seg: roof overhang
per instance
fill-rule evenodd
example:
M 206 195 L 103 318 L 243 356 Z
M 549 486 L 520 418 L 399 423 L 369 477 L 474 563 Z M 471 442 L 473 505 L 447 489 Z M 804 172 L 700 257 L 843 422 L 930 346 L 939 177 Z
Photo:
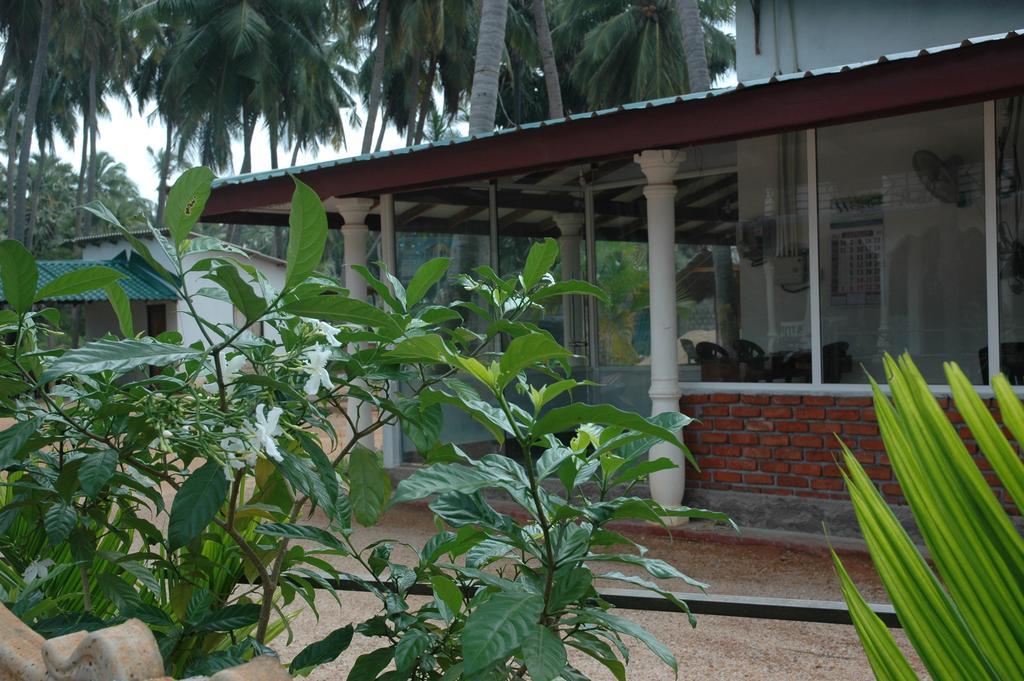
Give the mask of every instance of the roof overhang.
M 288 172 L 310 185 L 322 197 L 376 195 L 597 161 L 655 148 L 677 148 L 914 112 L 1003 97 L 1024 92 L 1024 38 L 1019 31 L 1000 36 L 966 41 L 958 45 L 880 58 L 873 62 L 789 75 L 737 86 L 726 91 L 713 91 L 521 127 L 473 138 L 293 169 L 259 177 L 228 178 L 216 185 L 204 211 L 203 221 L 255 224 L 287 224 L 287 213 L 266 207 L 288 204 L 294 187 Z M 341 217 L 331 215 L 331 226 L 340 226 Z

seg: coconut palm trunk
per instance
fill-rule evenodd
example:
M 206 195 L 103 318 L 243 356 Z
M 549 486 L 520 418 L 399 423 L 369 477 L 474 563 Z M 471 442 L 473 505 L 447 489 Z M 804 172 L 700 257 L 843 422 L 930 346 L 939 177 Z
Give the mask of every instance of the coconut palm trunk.
M 508 0 L 482 0 L 480 25 L 470 101 L 469 135 L 488 133 L 494 129 L 497 105 L 501 57 L 504 51 L 505 35 L 508 11 Z
M 89 138 L 89 159 L 86 186 L 85 202 L 88 203 L 94 200 L 97 192 L 99 164 L 98 165 L 97 140 L 98 121 L 97 114 L 97 104 L 98 94 L 97 89 L 98 67 L 94 58 L 90 64 L 88 84 L 88 100 L 87 127 Z M 84 216 L 84 231 L 89 234 L 92 230 L 93 218 L 92 214 L 87 212 Z
M 165 209 L 169 178 L 173 141 L 173 123 L 169 120 L 165 120 L 166 128 L 166 134 L 164 152 L 160 162 L 160 171 L 156 220 L 156 224 L 158 228 L 163 226 Z
M 8 230 L 12 228 L 14 221 L 14 198 L 18 153 L 17 148 L 18 120 L 20 115 L 23 78 L 16 78 L 13 91 L 12 104 L 8 117 L 5 142 L 7 153 L 6 184 L 7 208 L 7 220 Z M 7 237 L 12 236 L 10 230 Z
M 79 173 L 78 175 L 76 189 L 76 205 L 80 206 L 84 203 L 85 189 L 85 182 L 86 178 L 89 154 L 89 127 L 87 118 L 83 120 L 82 131 L 82 148 Z M 75 211 L 75 219 L 74 223 L 75 237 L 80 239 L 84 234 L 84 216 L 86 212 L 80 209 Z
M 687 77 L 690 92 L 697 92 L 709 90 L 711 85 L 705 45 L 703 26 L 701 21 L 698 0 L 677 0 L 676 4 L 683 42 L 683 49 L 687 70 Z
M 546 7 L 545 0 L 532 0 L 532 11 L 544 75 L 548 106 L 548 119 L 556 119 L 564 117 L 564 112 L 560 88 L 560 81 Z
M 22 130 L 17 179 L 14 198 L 15 208 L 9 236 L 23 241 L 25 229 L 28 175 L 33 134 L 43 80 L 45 76 L 45 67 L 49 50 L 50 28 L 52 17 L 52 0 L 43 0 L 37 44 L 29 87 Z
M 374 61 L 371 84 L 370 95 L 367 107 L 367 119 L 363 134 L 361 153 L 366 154 L 370 152 L 373 141 L 374 131 L 383 90 L 383 81 L 388 38 L 387 26 L 388 8 L 388 0 L 379 0 L 377 13 L 376 42 L 374 53 Z

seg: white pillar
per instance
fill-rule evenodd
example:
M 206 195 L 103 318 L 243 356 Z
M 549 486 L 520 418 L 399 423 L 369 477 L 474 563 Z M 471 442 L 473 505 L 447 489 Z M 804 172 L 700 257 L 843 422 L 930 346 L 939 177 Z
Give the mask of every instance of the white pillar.
M 351 298 L 363 301 L 368 299 L 368 284 L 353 267 L 357 265 L 366 266 L 367 257 L 368 228 L 366 224 L 366 216 L 374 204 L 372 198 L 339 198 L 335 204 L 344 221 L 342 228 L 344 247 L 344 279 Z M 373 423 L 373 417 L 370 405 L 365 405 L 359 400 L 349 398 L 347 407 L 350 420 L 355 424 L 357 430 L 361 430 Z M 360 442 L 364 445 L 373 449 L 373 437 L 369 435 Z M 366 385 L 358 380 L 352 384 L 362 387 Z
M 559 245 L 562 280 L 580 279 L 580 233 L 584 223 L 584 214 L 560 213 L 553 217 L 560 232 Z M 580 353 L 578 342 L 580 338 L 579 321 L 581 317 L 578 310 L 580 303 L 580 296 L 566 295 L 562 299 L 563 315 L 563 345 L 574 353 Z
M 651 342 L 651 385 L 649 393 L 652 401 L 652 415 L 679 411 L 678 337 L 675 276 L 675 198 L 677 191 L 673 178 L 684 154 L 675 150 L 647 150 L 634 157 L 648 180 L 643 192 L 647 200 Z M 682 502 L 685 485 L 685 462 L 682 450 L 666 442 L 651 448 L 649 459 L 667 458 L 678 464 L 676 468 L 656 472 L 650 476 L 651 498 L 666 507 L 678 506 Z

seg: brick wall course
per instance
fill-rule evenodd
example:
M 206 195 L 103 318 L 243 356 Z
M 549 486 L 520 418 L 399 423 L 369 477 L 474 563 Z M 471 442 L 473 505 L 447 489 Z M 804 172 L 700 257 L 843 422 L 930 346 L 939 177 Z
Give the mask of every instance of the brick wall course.
M 784 394 L 708 393 L 683 395 L 680 402 L 682 412 L 699 420 L 684 430 L 684 439 L 702 467 L 702 472 L 688 471 L 687 488 L 845 500 L 849 499 L 836 462 L 842 455 L 839 437 L 849 447 L 889 503 L 903 505 L 906 501 L 891 469 L 870 397 Z M 938 400 L 1005 507 L 1013 513 L 1017 512 L 1008 495 L 978 450 L 976 442 L 948 397 Z M 985 399 L 985 404 L 1000 424 L 1001 420 L 995 400 Z

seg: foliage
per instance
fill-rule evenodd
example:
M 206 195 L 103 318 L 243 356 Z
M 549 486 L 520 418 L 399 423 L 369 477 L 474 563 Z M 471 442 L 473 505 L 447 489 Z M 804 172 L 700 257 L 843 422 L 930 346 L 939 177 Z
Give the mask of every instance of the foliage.
M 885 357 L 886 375 L 892 401 L 873 383 L 875 408 L 888 455 L 935 568 L 921 554 L 851 452 L 845 449 L 845 479 L 872 558 L 908 637 L 933 679 L 1015 679 L 1024 665 L 1024 541 L 911 359 L 906 355 L 897 360 Z M 1018 506 L 1024 494 L 1024 463 L 958 365 L 946 364 L 946 373 L 957 410 L 978 442 L 985 459 Z M 845 596 L 873 670 L 879 679 L 915 679 L 915 675 L 882 622 L 866 605 L 837 557 L 833 555 Z M 992 383 L 1005 426 L 1018 444 L 1024 441 L 1024 406 L 1001 374 Z
M 674 669 L 677 661 L 650 633 L 612 612 L 592 586 L 596 577 L 621 581 L 662 594 L 684 610 L 686 606 L 653 581 L 613 571 L 615 563 L 645 570 L 653 577 L 701 585 L 605 526 L 614 519 L 635 518 L 659 522 L 671 517 L 725 518 L 704 510 L 664 508 L 629 491 L 650 473 L 673 465 L 664 460 L 647 461 L 646 452 L 659 441 L 682 445 L 677 434 L 688 420 L 677 412 L 649 419 L 610 407 L 565 402 L 581 382 L 570 377 L 569 352 L 525 317 L 547 300 L 567 293 L 596 294 L 586 283 L 554 281 L 555 240 L 534 245 L 520 274 L 503 279 L 484 266 L 460 279 L 472 298 L 443 307 L 430 302 L 430 291 L 447 275 L 448 259 L 429 260 L 407 283 L 362 272 L 387 306 L 384 310 L 349 297 L 337 281 L 314 274 L 327 240 L 326 213 L 314 191 L 296 180 L 284 289 L 278 290 L 244 260 L 220 256 L 236 249 L 211 237 L 188 238 L 209 194 L 212 173 L 201 167 L 186 172 L 168 193 L 165 216 L 170 240 L 152 232 L 173 266 L 154 268 L 180 295 L 206 340 L 187 347 L 173 330 L 154 338 L 102 338 L 74 350 L 54 349 L 59 321 L 54 310 L 40 307 L 35 262 L 17 241 L 0 241 L 0 277 L 11 309 L 0 312 L 0 415 L 14 420 L 0 435 L 4 506 L 0 513 L 1 595 L 28 623 L 47 634 L 138 617 L 152 627 L 173 676 L 202 675 L 266 652 L 303 603 L 316 614 L 315 592 L 335 578 L 354 578 L 382 600 L 381 613 L 356 627 L 342 627 L 304 649 L 289 665 L 298 674 L 338 657 L 358 633 L 384 639 L 386 646 L 357 660 L 351 678 L 375 678 L 392 660 L 399 670 L 386 678 L 491 678 L 527 674 L 534 679 L 580 678 L 566 663 L 567 646 L 594 657 L 621 679 L 627 658 L 622 636 L 637 638 Z M 421 560 L 408 566 L 390 560 L 392 542 L 356 546 L 352 523 L 373 524 L 393 505 L 431 497 L 440 532 L 415 552 Z M 358 444 L 384 425 L 399 422 L 429 463 L 393 489 L 377 455 Z M 477 461 L 439 440 L 444 408 L 460 409 L 492 432 L 497 449 Z M 116 272 L 99 269 L 48 283 L 48 296 L 95 287 L 117 290 Z M 340 438 L 329 420 L 352 398 L 374 405 L 373 421 Z M 194 301 L 203 296 L 229 300 L 245 319 L 240 327 L 198 315 Z M 525 527 L 490 505 L 489 492 L 504 493 L 528 519 Z M 422 607 L 409 607 L 406 597 L 414 584 L 429 584 L 437 597 Z M 126 228 L 100 203 L 86 209 L 127 234 Z M 341 557 L 358 562 L 363 573 L 346 576 L 336 565 Z M 522 461 L 502 454 L 504 442 L 516 442 Z M 200 274 L 207 287 L 192 291 L 188 275 Z M 477 316 L 482 333 L 469 331 L 467 318 Z M 213 253 L 194 262 L 183 258 L 195 252 Z M 257 337 L 248 330 L 259 323 L 267 332 Z M 610 565 L 596 575 L 590 565 Z

